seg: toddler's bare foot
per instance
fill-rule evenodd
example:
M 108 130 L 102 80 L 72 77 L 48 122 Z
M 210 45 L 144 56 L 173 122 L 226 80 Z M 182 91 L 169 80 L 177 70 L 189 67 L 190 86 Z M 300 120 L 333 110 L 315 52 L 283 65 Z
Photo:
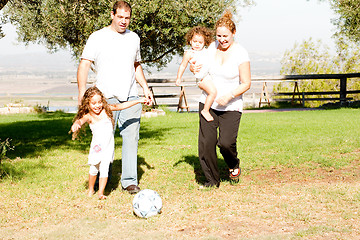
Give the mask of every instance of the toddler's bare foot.
M 214 119 L 211 115 L 209 111 L 202 110 L 201 113 L 204 118 L 209 122 L 214 120 Z

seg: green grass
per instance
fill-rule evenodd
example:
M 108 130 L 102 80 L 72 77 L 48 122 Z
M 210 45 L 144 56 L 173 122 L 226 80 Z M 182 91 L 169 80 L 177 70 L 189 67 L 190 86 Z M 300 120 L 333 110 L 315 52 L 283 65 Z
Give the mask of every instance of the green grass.
M 243 172 L 240 183 L 233 185 L 228 180 L 226 165 L 219 153 L 219 163 L 222 181 L 220 188 L 203 191 L 197 189 L 204 179 L 197 156 L 198 115 L 194 113 L 181 113 L 167 112 L 165 116 L 142 119 L 138 157 L 138 171 L 141 189 L 149 188 L 157 191 L 162 197 L 164 205 L 162 214 L 147 220 L 137 218 L 132 213 L 131 203 L 133 197 L 122 191 L 120 184 L 121 160 L 121 139 L 117 132 L 115 140 L 116 147 L 112 178 L 107 189 L 108 199 L 104 201 L 86 197 L 88 167 L 86 163 L 91 137 L 90 129 L 80 141 L 72 141 L 68 133 L 73 115 L 63 113 L 0 115 L 0 139 L 10 138 L 15 150 L 7 152 L 7 158 L 2 160 L 0 186 L 0 239 L 140 239 L 144 237 L 152 239 L 240 239 L 318 239 L 324 236 L 337 239 L 352 239 L 360 237 L 360 194 L 359 174 L 360 146 L 360 110 L 354 109 L 305 111 L 254 113 L 243 113 L 237 144 Z

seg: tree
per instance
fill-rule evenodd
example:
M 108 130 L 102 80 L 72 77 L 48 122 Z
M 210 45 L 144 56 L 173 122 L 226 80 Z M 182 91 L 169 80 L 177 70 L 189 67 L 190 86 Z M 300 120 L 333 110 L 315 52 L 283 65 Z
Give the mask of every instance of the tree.
M 332 23 L 337 27 L 337 31 L 334 35 L 335 38 L 340 37 L 344 37 L 354 42 L 360 42 L 360 0 L 329 0 L 331 7 L 337 15 L 337 18 L 332 19 Z M 327 0 L 318 0 L 320 2 Z M 311 0 L 306 0 L 309 1 Z
M 280 74 L 292 75 L 311 74 L 351 73 L 358 72 L 360 71 L 360 64 L 358 60 L 360 57 L 360 47 L 353 43 L 343 38 L 336 38 L 336 54 L 331 54 L 329 47 L 324 44 L 319 40 L 315 42 L 310 38 L 309 40 L 305 40 L 300 44 L 295 43 L 293 49 L 285 51 L 284 55 L 281 61 L 281 67 Z M 339 91 L 339 80 L 319 80 L 299 81 L 299 90 L 304 92 L 317 91 Z M 356 90 L 360 88 L 360 82 L 356 79 L 348 79 L 348 90 Z M 279 92 L 286 91 L 290 91 L 288 83 L 281 83 L 274 87 Z M 354 95 L 355 100 L 359 98 L 357 95 Z M 309 103 L 313 106 L 316 106 L 315 103 Z
M 110 24 L 110 11 L 113 1 L 104 0 L 23 0 L 9 2 L 5 12 L 8 20 L 17 27 L 19 41 L 27 43 L 36 43 L 45 45 L 50 51 L 55 51 L 61 48 L 69 48 L 75 58 L 80 56 L 87 39 L 91 33 Z M 234 8 L 239 5 L 244 6 L 252 5 L 252 0 L 134 0 L 130 2 L 133 8 L 132 21 L 129 28 L 139 34 L 141 41 L 141 50 L 143 61 L 150 66 L 164 67 L 175 54 L 182 54 L 185 42 L 184 37 L 189 28 L 198 25 L 212 27 L 225 8 Z
M 329 48 L 321 42 L 321 40 L 314 42 L 312 38 L 308 40 L 304 40 L 301 44 L 295 43 L 294 47 L 290 50 L 286 50 L 282 59 L 280 62 L 281 66 L 280 74 L 296 75 L 305 74 L 314 74 L 331 73 L 333 69 L 331 59 L 329 52 Z
M 360 62 L 358 61 L 360 58 L 360 47 L 356 44 L 342 37 L 338 37 L 335 42 L 336 46 L 335 53 L 331 54 L 330 48 L 319 40 L 315 42 L 311 37 L 309 40 L 304 40 L 301 44 L 295 43 L 293 49 L 285 51 L 284 55 L 281 61 L 281 67 L 280 74 L 320 74 L 343 73 L 351 73 L 360 72 Z
M 9 0 L 0 0 L 0 10 L 4 8 L 4 7 L 7 3 Z M 0 24 L 0 39 L 4 37 L 5 35 L 2 30 L 3 20 L 2 20 Z
M 0 10 L 6 5 L 9 0 L 0 0 Z
M 331 5 L 333 10 L 337 13 L 338 17 L 337 19 L 333 19 L 333 24 L 337 27 L 338 31 L 335 35 L 345 37 L 355 42 L 359 42 L 360 40 L 360 0 L 330 0 Z

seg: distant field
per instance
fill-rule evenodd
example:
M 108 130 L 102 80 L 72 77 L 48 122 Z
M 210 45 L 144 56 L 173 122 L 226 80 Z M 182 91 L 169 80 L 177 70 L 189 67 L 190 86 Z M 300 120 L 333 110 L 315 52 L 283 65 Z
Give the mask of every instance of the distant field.
M 0 75 L 0 108 L 10 103 L 20 103 L 26 106 L 49 106 L 54 109 L 69 109 L 69 107 L 76 108 L 77 104 L 77 88 L 75 76 L 75 72 L 61 77 L 49 75 Z M 244 99 L 246 107 L 258 107 L 262 87 L 262 83 L 257 82 L 253 82 L 251 89 L 244 95 Z M 189 106 L 191 111 L 197 111 L 198 107 L 198 101 L 201 91 L 196 85 L 191 87 L 186 87 L 186 94 Z M 175 87 L 167 88 L 154 88 L 154 94 L 171 93 L 179 93 L 181 88 L 174 86 Z M 159 98 L 156 102 L 161 105 L 178 103 L 178 98 L 166 99 Z M 272 85 L 268 83 L 268 91 L 272 92 Z M 190 82 L 194 80 L 188 77 L 185 82 Z M 149 79 L 150 84 L 153 77 Z M 138 90 L 141 94 L 141 89 Z

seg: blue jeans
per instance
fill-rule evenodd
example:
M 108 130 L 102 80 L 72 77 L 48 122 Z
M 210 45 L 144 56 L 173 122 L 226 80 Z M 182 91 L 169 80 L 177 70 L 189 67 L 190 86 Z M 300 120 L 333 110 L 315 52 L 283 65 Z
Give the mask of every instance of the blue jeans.
M 122 147 L 122 167 L 121 184 L 123 188 L 125 188 L 131 185 L 138 185 L 137 172 L 137 155 L 139 135 L 142 106 L 141 104 L 136 104 L 136 105 L 126 109 L 119 111 L 114 111 L 113 114 L 115 122 L 114 133 L 116 128 L 116 123 L 117 123 L 123 140 Z M 117 99 L 111 98 L 107 100 L 109 104 L 116 104 L 121 102 Z M 135 96 L 133 97 L 129 97 L 127 101 L 135 100 L 139 97 Z

